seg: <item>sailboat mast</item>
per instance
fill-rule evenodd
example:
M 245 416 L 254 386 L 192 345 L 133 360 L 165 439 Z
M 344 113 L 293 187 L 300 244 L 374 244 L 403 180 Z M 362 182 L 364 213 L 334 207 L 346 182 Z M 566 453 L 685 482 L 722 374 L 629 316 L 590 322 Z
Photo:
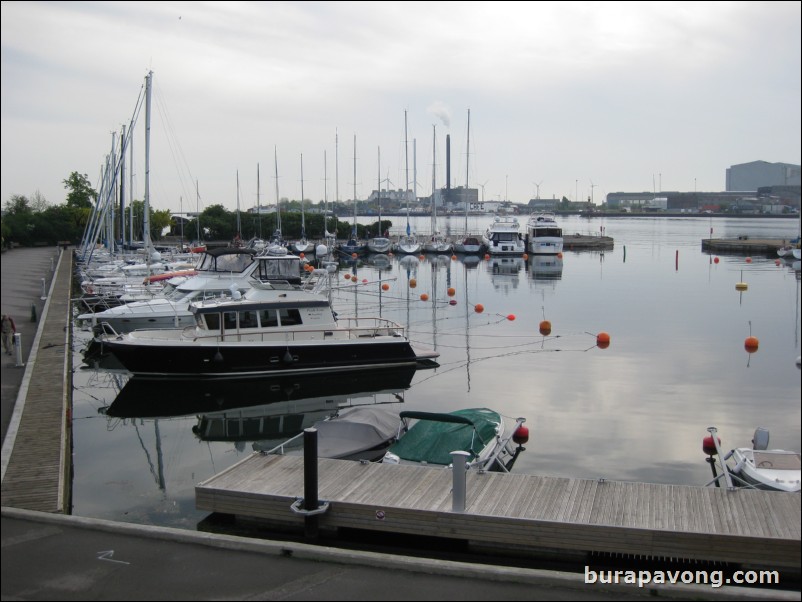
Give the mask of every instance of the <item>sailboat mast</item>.
M 301 211 L 302 215 L 301 232 L 301 237 L 302 241 L 306 241 L 305 223 L 304 200 L 303 175 L 303 154 L 301 153 L 300 157 L 301 165 L 300 163 L 301 186 Z
M 277 149 L 274 145 L 274 158 L 275 180 L 276 202 L 276 234 L 279 239 L 281 239 L 281 229 L 280 208 L 279 189 L 278 180 L 277 157 Z M 280 242 L 279 240 L 274 242 Z
M 241 240 L 241 227 L 240 204 L 240 189 L 238 171 L 237 169 L 236 173 L 236 177 L 237 189 L 236 193 L 237 203 L 237 218 L 236 223 L 237 227 L 236 238 L 238 241 Z
M 148 257 L 149 258 L 151 253 L 149 209 L 150 209 L 149 179 L 150 141 L 151 117 L 151 101 L 152 71 L 146 77 L 146 115 L 145 138 L 145 177 L 144 200 L 143 235 L 143 239 Z
M 436 182 L 435 178 L 436 170 L 436 125 L 433 124 L 433 153 L 432 176 L 431 220 L 432 222 L 432 235 L 436 234 Z
M 468 204 L 469 170 L 470 139 L 470 109 L 468 109 L 467 134 L 467 142 L 466 165 L 466 182 L 464 194 L 465 210 L 465 236 L 468 236 Z
M 200 199 L 199 192 L 199 184 L 197 179 L 196 182 L 196 210 L 197 240 L 199 245 L 202 241 L 201 237 L 200 222 L 199 199 Z
M 260 193 L 260 166 L 257 162 L 257 204 L 258 226 L 258 235 L 261 240 L 262 237 L 261 216 Z
M 406 180 L 405 185 L 406 207 L 407 219 L 407 235 L 410 236 L 409 213 L 409 199 L 408 195 L 409 191 L 409 177 L 408 154 L 407 114 L 406 109 L 404 113 L 405 117 L 405 165 L 405 176 Z
M 356 152 L 356 135 L 354 135 L 354 180 L 353 184 L 354 188 L 354 195 L 353 199 L 354 211 L 353 220 L 352 237 L 356 242 L 357 238 L 357 203 L 356 180 L 356 172 L 357 174 L 356 163 L 357 159 Z
M 380 158 L 381 154 L 380 151 L 380 147 L 378 147 L 377 168 L 377 192 L 378 216 L 377 237 L 381 237 L 382 233 L 381 222 L 381 175 Z
M 328 238 L 328 230 L 327 226 L 328 216 L 328 210 L 327 187 L 327 154 L 324 148 L 324 238 Z

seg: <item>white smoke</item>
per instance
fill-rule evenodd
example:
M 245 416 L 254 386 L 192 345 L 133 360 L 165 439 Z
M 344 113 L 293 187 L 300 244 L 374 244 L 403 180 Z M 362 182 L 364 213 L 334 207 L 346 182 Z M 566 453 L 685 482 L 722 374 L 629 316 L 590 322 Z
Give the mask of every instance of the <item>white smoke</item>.
M 446 127 L 450 127 L 450 111 L 448 107 L 441 101 L 436 101 L 428 107 L 427 112 L 431 113 L 440 119 Z

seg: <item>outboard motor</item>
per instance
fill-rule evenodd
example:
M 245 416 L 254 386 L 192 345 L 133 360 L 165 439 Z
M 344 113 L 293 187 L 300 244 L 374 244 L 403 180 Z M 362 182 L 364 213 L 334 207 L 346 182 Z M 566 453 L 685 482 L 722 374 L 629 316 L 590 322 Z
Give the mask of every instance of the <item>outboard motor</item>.
M 752 441 L 754 450 L 764 450 L 768 449 L 769 439 L 769 430 L 763 427 L 758 427 L 756 430 Z

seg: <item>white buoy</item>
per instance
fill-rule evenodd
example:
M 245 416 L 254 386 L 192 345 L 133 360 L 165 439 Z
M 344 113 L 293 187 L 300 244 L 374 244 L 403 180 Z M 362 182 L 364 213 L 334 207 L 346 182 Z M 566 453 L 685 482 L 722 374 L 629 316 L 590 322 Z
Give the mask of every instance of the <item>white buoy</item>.
M 323 244 L 319 244 L 316 248 L 315 251 L 316 254 L 319 258 L 328 254 L 328 250 L 327 246 Z

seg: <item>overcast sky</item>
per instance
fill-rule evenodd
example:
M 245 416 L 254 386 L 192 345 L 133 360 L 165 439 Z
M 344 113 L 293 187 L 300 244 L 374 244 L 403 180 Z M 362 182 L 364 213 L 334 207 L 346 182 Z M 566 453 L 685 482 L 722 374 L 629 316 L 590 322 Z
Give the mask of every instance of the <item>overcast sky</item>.
M 65 202 L 64 180 L 76 170 L 96 185 L 115 132 L 130 121 L 147 72 L 154 72 L 150 175 L 151 204 L 155 209 L 192 210 L 218 203 L 236 209 L 238 171 L 240 208 L 276 203 L 276 162 L 280 197 L 301 198 L 301 166 L 307 199 L 351 199 L 355 194 L 362 199 L 375 189 L 380 176 L 396 189 L 406 185 L 404 113 L 408 113 L 409 182 L 416 140 L 418 196 L 431 193 L 433 125 L 437 126 L 436 186 L 445 185 L 445 136 L 451 134 L 451 186 L 468 184 L 487 199 L 526 203 L 532 197 L 604 200 L 607 192 L 655 190 L 724 191 L 726 167 L 754 160 L 800 164 L 800 56 L 802 49 L 800 2 L 531 3 L 481 2 L 332 2 L 2 2 L 2 205 L 16 194 L 30 196 L 38 191 L 51 205 Z M 134 188 L 136 199 L 144 195 L 144 111 L 134 141 Z M 470 146 L 466 138 L 470 108 Z

